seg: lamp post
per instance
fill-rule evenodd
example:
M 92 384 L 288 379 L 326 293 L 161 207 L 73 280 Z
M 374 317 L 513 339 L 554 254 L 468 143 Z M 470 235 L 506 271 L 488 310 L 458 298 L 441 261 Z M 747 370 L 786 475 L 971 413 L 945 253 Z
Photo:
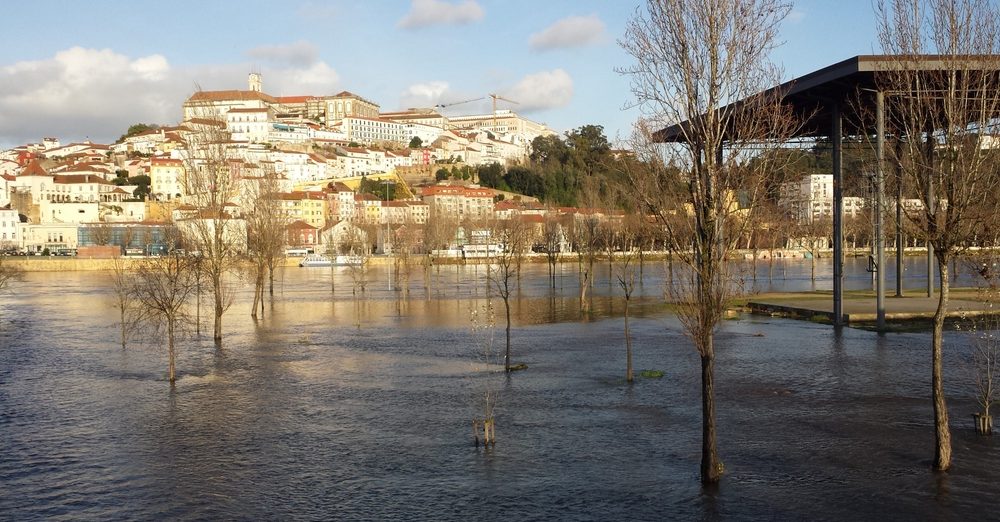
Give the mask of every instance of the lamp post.
M 390 229 L 388 205 L 382 207 L 387 210 L 383 214 L 386 224 L 386 235 L 383 244 L 383 248 L 387 257 L 387 291 L 391 293 L 392 287 L 392 266 L 389 260 L 389 243 Z M 385 201 L 389 202 L 389 186 L 391 181 L 388 178 L 383 180 L 386 187 L 385 196 Z

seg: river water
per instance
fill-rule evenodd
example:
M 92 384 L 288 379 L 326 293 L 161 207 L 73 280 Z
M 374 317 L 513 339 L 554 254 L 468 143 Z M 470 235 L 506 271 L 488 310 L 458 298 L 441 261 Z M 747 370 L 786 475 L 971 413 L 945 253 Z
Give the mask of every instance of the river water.
M 104 273 L 29 274 L 0 300 L 0 519 L 217 519 L 452 520 L 874 519 L 941 520 L 993 516 L 1000 474 L 998 443 L 973 433 L 969 336 L 963 332 L 948 332 L 945 365 L 955 451 L 954 470 L 944 476 L 930 472 L 933 439 L 929 384 L 929 335 L 920 333 L 878 334 L 783 319 L 745 316 L 722 323 L 717 338 L 717 396 L 719 443 L 727 474 L 717 490 L 699 486 L 700 432 L 699 360 L 676 319 L 656 304 L 663 294 L 661 265 L 647 265 L 632 319 L 636 368 L 663 370 L 664 377 L 625 384 L 622 303 L 599 267 L 592 316 L 579 314 L 575 264 L 562 266 L 555 293 L 548 291 L 545 265 L 526 266 L 520 297 L 514 301 L 513 359 L 530 367 L 508 377 L 484 371 L 479 357 L 488 329 L 473 330 L 469 312 L 488 300 L 481 267 L 441 267 L 427 291 L 415 273 L 407 301 L 389 289 L 383 272 L 373 272 L 364 300 L 355 299 L 347 269 L 336 270 L 331 298 L 329 269 L 285 269 L 262 321 L 250 321 L 245 288 L 226 316 L 223 349 L 192 333 L 182 342 L 175 388 L 165 381 L 165 355 L 152 333 L 121 350 Z M 470 423 L 482 391 L 498 390 L 497 446 L 486 450 L 473 446 Z M 766 263 L 759 267 L 758 287 L 789 291 L 811 287 L 808 263 L 785 261 L 768 282 Z M 871 285 L 858 260 L 848 264 L 848 289 Z M 829 286 L 829 265 L 820 260 L 818 288 Z M 907 260 L 909 272 L 920 273 L 919 260 Z M 503 324 L 497 324 L 495 341 L 502 342 Z

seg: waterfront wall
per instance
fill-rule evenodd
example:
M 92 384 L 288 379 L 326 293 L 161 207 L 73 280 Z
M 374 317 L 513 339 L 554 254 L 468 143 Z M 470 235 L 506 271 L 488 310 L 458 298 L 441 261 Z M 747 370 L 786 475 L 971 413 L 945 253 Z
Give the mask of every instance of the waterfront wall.
M 114 267 L 112 259 L 106 259 L 79 257 L 11 256 L 5 258 L 4 262 L 25 272 L 95 271 L 110 270 Z M 441 265 L 462 264 L 486 264 L 487 259 L 470 259 L 437 257 L 432 263 Z M 547 263 L 546 254 L 525 254 L 524 261 L 528 263 Z M 645 261 L 654 262 L 666 259 L 665 252 L 645 252 L 644 257 Z M 370 263 L 374 266 L 382 266 L 391 262 L 393 258 L 382 256 L 371 256 Z M 564 253 L 559 256 L 559 263 L 576 263 L 579 259 L 576 253 Z M 868 249 L 845 249 L 845 256 L 868 256 Z M 733 259 L 751 259 L 753 254 L 747 249 L 734 252 Z M 283 260 L 283 266 L 297 267 L 302 257 L 288 257 Z M 907 256 L 924 254 L 925 250 L 920 247 L 909 247 L 904 250 Z M 125 257 L 126 266 L 130 268 L 144 258 L 138 257 Z M 423 263 L 423 256 L 413 256 L 412 261 L 415 266 Z M 797 256 L 784 255 L 781 259 L 802 260 L 801 253 Z M 833 256 L 831 250 L 819 252 L 821 257 Z M 596 259 L 606 262 L 606 256 L 598 252 Z M 766 251 L 758 251 L 758 255 L 766 254 Z M 893 252 L 887 250 L 887 255 L 891 256 Z

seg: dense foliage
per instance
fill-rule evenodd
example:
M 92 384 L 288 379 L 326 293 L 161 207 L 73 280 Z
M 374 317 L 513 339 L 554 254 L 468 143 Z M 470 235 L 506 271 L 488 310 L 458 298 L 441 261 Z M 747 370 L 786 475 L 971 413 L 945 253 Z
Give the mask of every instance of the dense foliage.
M 125 140 L 126 138 L 137 135 L 146 131 L 160 128 L 159 124 L 136 123 L 128 127 L 126 133 L 119 137 L 116 141 L 117 144 Z
M 545 202 L 558 206 L 575 206 L 589 203 L 595 197 L 606 197 L 609 192 L 609 187 L 620 171 L 614 167 L 615 157 L 601 125 L 586 125 L 567 132 L 564 136 L 553 135 L 536 137 L 531 144 L 531 151 L 527 165 L 514 166 L 506 170 L 498 164 L 479 166 L 476 174 L 481 185 L 536 197 Z

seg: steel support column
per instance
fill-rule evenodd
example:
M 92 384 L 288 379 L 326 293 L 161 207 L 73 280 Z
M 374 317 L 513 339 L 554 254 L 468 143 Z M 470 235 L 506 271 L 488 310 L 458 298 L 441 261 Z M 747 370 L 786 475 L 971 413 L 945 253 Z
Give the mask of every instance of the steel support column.
M 884 196 L 885 101 L 884 92 L 878 91 L 876 95 L 876 170 L 874 212 L 874 239 L 876 254 L 876 305 L 877 327 L 881 332 L 885 327 L 885 246 L 883 234 Z
M 843 205 L 842 182 L 842 118 L 840 102 L 835 100 L 831 108 L 831 131 L 830 135 L 832 144 L 833 214 L 833 325 L 838 326 L 843 326 Z
M 927 212 L 929 216 L 934 214 L 936 210 L 935 191 L 933 181 L 933 172 L 934 150 L 935 144 L 933 134 L 933 129 L 926 130 L 926 140 L 924 154 L 926 163 L 923 174 L 926 176 L 926 197 L 928 208 Z M 928 298 L 934 297 L 934 269 L 935 265 L 934 250 L 933 246 L 930 240 L 926 240 L 926 254 L 927 284 L 926 293 Z
M 897 136 L 895 143 L 896 152 L 895 156 L 897 160 L 894 167 L 897 186 L 896 197 L 895 219 L 896 223 L 895 243 L 896 249 L 896 292 L 895 297 L 903 297 L 903 271 L 904 241 L 902 229 L 903 225 L 902 202 L 903 185 L 902 172 L 902 168 L 898 160 L 901 156 L 901 144 Z

